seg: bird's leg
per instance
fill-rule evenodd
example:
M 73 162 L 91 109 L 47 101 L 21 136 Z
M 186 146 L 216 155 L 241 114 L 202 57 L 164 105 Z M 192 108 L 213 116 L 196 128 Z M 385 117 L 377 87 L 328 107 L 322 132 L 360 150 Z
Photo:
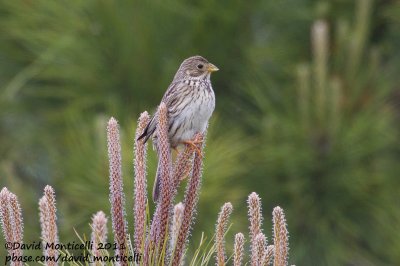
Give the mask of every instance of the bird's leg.
M 186 140 L 181 142 L 192 147 L 200 158 L 202 159 L 203 157 L 201 150 L 199 149 L 197 145 L 200 144 L 204 143 L 203 142 L 202 140 Z

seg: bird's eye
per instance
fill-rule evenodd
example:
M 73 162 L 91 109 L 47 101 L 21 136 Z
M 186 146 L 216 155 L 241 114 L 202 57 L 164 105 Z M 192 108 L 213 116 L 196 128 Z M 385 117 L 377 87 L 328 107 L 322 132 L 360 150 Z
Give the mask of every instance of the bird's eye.
M 197 67 L 198 69 L 202 69 L 204 67 L 203 64 L 201 64 L 197 65 Z

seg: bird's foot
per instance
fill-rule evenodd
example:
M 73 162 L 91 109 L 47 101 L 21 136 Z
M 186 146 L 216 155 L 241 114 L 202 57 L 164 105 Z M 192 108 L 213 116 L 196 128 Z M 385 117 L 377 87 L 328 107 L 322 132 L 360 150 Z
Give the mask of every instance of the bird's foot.
M 201 151 L 198 146 L 199 144 L 203 144 L 203 141 L 202 140 L 198 140 L 194 139 L 195 140 L 190 140 L 182 141 L 182 143 L 188 145 L 194 149 L 194 150 L 201 159 L 203 159 L 203 155 Z

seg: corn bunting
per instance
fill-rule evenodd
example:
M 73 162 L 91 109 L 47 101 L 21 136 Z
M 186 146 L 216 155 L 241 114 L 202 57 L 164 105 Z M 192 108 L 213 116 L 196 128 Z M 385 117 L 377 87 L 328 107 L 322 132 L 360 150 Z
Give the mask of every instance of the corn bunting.
M 168 88 L 162 99 L 168 110 L 168 118 L 169 124 L 168 135 L 171 147 L 175 149 L 181 144 L 186 144 L 194 146 L 196 150 L 198 148 L 192 140 L 196 133 L 203 133 L 206 129 L 208 122 L 215 108 L 215 96 L 211 85 L 210 76 L 212 72 L 218 71 L 217 67 L 209 62 L 204 58 L 200 56 L 194 56 L 184 60 L 176 73 L 172 82 Z M 145 143 L 153 135 L 153 142 L 156 142 L 157 116 L 157 112 L 149 122 L 143 133 L 138 139 L 144 138 Z M 160 190 L 160 184 L 159 171 L 157 170 L 156 180 L 153 189 L 153 200 L 157 202 Z

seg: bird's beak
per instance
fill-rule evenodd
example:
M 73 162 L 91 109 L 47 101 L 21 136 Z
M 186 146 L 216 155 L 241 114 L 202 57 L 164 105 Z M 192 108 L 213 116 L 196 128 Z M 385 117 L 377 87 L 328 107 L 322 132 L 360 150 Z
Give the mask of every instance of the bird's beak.
M 212 72 L 218 71 L 219 69 L 214 65 L 210 63 L 209 62 L 207 69 L 207 71 L 211 73 Z

